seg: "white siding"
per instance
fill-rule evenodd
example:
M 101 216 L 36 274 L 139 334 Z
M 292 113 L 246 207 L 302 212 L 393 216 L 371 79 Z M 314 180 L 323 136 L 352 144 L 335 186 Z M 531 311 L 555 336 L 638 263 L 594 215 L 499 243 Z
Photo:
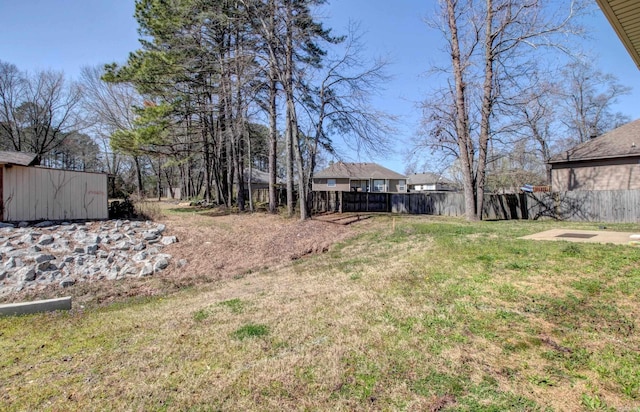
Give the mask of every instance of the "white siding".
M 13 166 L 4 169 L 3 183 L 4 221 L 36 220 L 108 219 L 107 185 L 107 175 L 103 174 L 30 167 Z

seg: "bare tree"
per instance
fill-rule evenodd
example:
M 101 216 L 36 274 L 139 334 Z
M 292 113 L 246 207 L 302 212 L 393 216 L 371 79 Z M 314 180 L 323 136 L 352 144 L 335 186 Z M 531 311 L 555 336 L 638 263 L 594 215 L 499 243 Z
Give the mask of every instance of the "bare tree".
M 563 88 L 559 91 L 560 97 L 560 106 L 562 110 L 562 121 L 570 138 L 570 145 L 584 142 L 609 130 L 628 122 L 629 118 L 621 113 L 612 111 L 612 106 L 619 97 L 630 93 L 631 88 L 620 84 L 618 80 L 614 75 L 604 73 L 596 69 L 587 60 L 573 62 L 565 67 L 561 74 L 563 81 Z
M 536 51 L 547 47 L 564 48 L 558 35 L 572 32 L 571 19 L 576 11 L 576 4 L 571 1 L 567 10 L 562 13 L 545 9 L 543 0 L 440 0 L 441 20 L 433 25 L 441 30 L 445 39 L 445 49 L 450 57 L 450 66 L 444 70 L 450 77 L 446 87 L 436 93 L 437 103 L 426 104 L 430 137 L 441 138 L 435 143 L 441 146 L 446 143 L 441 137 L 453 138 L 446 147 L 459 159 L 463 174 L 466 216 L 468 220 L 480 220 L 482 214 L 489 144 L 496 139 L 502 126 L 496 118 L 501 105 L 513 97 L 514 86 L 526 75 Z M 433 108 L 443 106 L 453 109 L 451 113 Z
M 1 136 L 0 146 L 6 150 L 8 149 L 15 150 L 14 141 L 20 143 L 22 139 L 20 137 L 22 131 L 16 118 L 16 108 L 20 106 L 25 100 L 27 82 L 25 77 L 14 64 L 12 64 L 0 61 L 0 128 Z
M 573 61 L 560 69 L 545 73 L 532 72 L 528 77 L 529 81 L 519 91 L 508 107 L 503 107 L 502 113 L 512 118 L 511 133 L 515 141 L 525 140 L 534 144 L 534 149 L 542 162 L 546 164 L 546 176 L 547 184 L 551 184 L 551 169 L 548 162 L 553 155 L 560 151 L 588 140 L 628 121 L 627 117 L 618 112 L 612 112 L 612 105 L 618 97 L 629 92 L 629 88 L 619 84 L 615 76 L 603 73 L 593 68 L 592 64 L 583 59 Z
M 387 61 L 380 59 L 366 61 L 363 57 L 363 50 L 356 26 L 351 26 L 342 46 L 342 53 L 328 58 L 324 66 L 318 70 L 318 82 L 312 82 L 304 96 L 304 109 L 310 120 L 309 137 L 301 141 L 308 162 L 302 173 L 300 190 L 310 190 L 311 178 L 316 167 L 318 155 L 321 151 L 336 154 L 334 139 L 339 138 L 347 146 L 355 151 L 376 155 L 390 151 L 396 117 L 373 107 L 371 100 L 375 93 L 383 88 L 389 77 L 386 73 Z
M 51 71 L 41 71 L 31 75 L 22 73 L 13 65 L 0 61 L 0 125 L 5 146 L 17 151 L 28 151 L 41 156 L 61 145 L 68 134 L 79 129 L 81 125 L 81 120 L 78 112 L 81 95 L 80 88 L 75 84 L 65 80 L 63 73 Z
M 122 161 L 121 154 L 111 149 L 110 139 L 113 134 L 120 130 L 132 130 L 135 125 L 136 114 L 134 108 L 142 106 L 143 102 L 141 95 L 128 83 L 108 83 L 101 79 L 105 72 L 103 65 L 94 67 L 83 67 L 81 71 L 81 78 L 83 94 L 83 107 L 87 116 L 85 120 L 96 136 L 100 139 L 107 171 L 114 176 L 121 173 L 121 168 L 127 163 Z M 136 153 L 130 153 L 135 169 L 138 194 L 143 193 L 143 181 L 141 160 Z

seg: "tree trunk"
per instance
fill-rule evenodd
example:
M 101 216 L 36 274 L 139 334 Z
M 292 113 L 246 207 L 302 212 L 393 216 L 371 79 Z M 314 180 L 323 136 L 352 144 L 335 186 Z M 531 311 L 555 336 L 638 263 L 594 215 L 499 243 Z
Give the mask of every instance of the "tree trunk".
M 484 71 L 483 96 L 482 101 L 479 143 L 479 154 L 477 164 L 476 179 L 475 183 L 476 193 L 476 203 L 475 218 L 481 221 L 484 202 L 484 192 L 486 177 L 487 155 L 488 144 L 491 132 L 490 127 L 490 120 L 494 102 L 494 91 L 493 87 L 494 75 L 493 69 L 495 57 L 493 50 L 494 37 L 493 28 L 493 19 L 494 15 L 493 6 L 493 0 L 486 0 L 486 7 L 487 7 L 485 20 L 484 59 L 485 64 Z
M 268 31 L 269 55 L 269 78 L 269 118 L 270 122 L 269 145 L 269 212 L 273 214 L 277 213 L 278 202 L 277 193 L 277 140 L 278 136 L 277 129 L 277 107 L 276 103 L 277 93 L 277 63 L 275 53 L 275 44 L 276 40 L 275 35 L 275 0 L 269 0 L 269 26 Z
M 138 197 L 142 199 L 144 196 L 144 192 L 143 183 L 142 172 L 139 157 L 137 156 L 133 156 L 134 161 L 136 169 Z
M 448 25 L 451 35 L 451 55 L 455 86 L 456 127 L 457 141 L 459 149 L 459 157 L 462 168 L 465 199 L 465 212 L 467 220 L 471 221 L 477 220 L 475 194 L 474 163 L 474 154 L 472 138 L 471 139 L 468 117 L 468 111 L 465 98 L 464 65 L 461 54 L 459 43 L 456 10 L 457 1 L 453 0 L 447 0 L 447 11 Z

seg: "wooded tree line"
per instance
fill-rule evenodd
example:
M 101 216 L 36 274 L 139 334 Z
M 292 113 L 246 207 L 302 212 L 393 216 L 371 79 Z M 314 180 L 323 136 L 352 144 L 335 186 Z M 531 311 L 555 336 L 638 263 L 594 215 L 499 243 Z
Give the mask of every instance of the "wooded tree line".
M 135 17 L 139 26 L 141 49 L 131 53 L 127 63 L 84 68 L 79 82 L 67 81 L 62 73 L 47 71 L 26 74 L 10 63 L 0 61 L 0 149 L 36 152 L 47 166 L 110 172 L 119 195 L 136 191 L 142 195 L 180 188 L 182 198 L 196 198 L 240 208 L 252 207 L 251 192 L 242 189 L 255 168 L 269 173 L 269 210 L 274 213 L 278 205 L 277 186 L 284 181 L 289 216 L 294 214 L 294 191 L 298 192 L 300 218 L 308 218 L 307 201 L 311 177 L 324 153 L 336 155 L 336 141 L 355 151 L 386 152 L 393 134 L 394 117 L 371 107 L 370 99 L 387 80 L 384 61 L 364 61 L 356 29 L 337 37 L 313 15 L 321 0 L 135 0 Z M 612 76 L 598 71 L 575 47 L 576 37 L 584 34 L 576 19 L 588 9 L 577 0 L 440 0 L 429 25 L 441 33 L 448 64 L 430 69 L 440 81 L 423 103 L 424 126 L 412 149 L 414 156 L 441 154 L 445 164 L 454 165 L 464 187 L 468 219 L 479 219 L 484 191 L 549 181 L 545 163 L 553 154 L 624 123 L 628 118 L 610 109 L 617 97 L 629 91 Z
M 294 190 L 298 199 L 301 219 L 308 217 L 307 197 L 310 189 L 311 177 L 321 151 L 334 152 L 331 134 L 335 131 L 366 147 L 385 143 L 389 116 L 379 114 L 369 106 L 369 95 L 384 78 L 384 62 L 373 62 L 365 67 L 358 55 L 355 35 L 335 37 L 314 18 L 313 8 L 322 2 L 311 0 L 185 0 L 179 1 L 137 0 L 135 16 L 139 24 L 142 48 L 131 54 L 126 66 L 108 65 L 102 79 L 112 84 L 131 84 L 143 98 L 143 104 L 134 109 L 134 120 L 130 127 L 120 127 L 111 136 L 111 147 L 133 156 L 148 155 L 157 161 L 156 172 L 166 171 L 175 165 L 187 197 L 203 192 L 205 201 L 237 206 L 242 212 L 247 201 L 243 187 L 253 168 L 266 164 L 269 177 L 269 211 L 276 212 L 278 178 L 281 170 L 286 186 L 288 214 L 294 214 Z M 343 53 L 339 58 L 330 57 L 326 49 L 338 45 Z
M 182 196 L 188 198 L 203 197 L 205 201 L 237 206 L 242 211 L 246 206 L 244 183 L 255 167 L 269 173 L 269 210 L 274 213 L 279 204 L 276 189 L 282 180 L 286 186 L 288 214 L 294 214 L 294 190 L 298 198 L 301 219 L 308 216 L 307 201 L 312 173 L 322 152 L 335 153 L 332 137 L 338 135 L 343 143 L 357 150 L 385 150 L 393 118 L 370 107 L 370 98 L 386 79 L 384 61 L 363 61 L 356 31 L 350 31 L 344 36 L 335 36 L 314 18 L 314 9 L 323 1 L 311 0 L 136 0 L 135 16 L 139 27 L 141 48 L 131 54 L 125 65 L 109 64 L 100 68 L 83 68 L 81 83 L 64 82 L 62 73 L 41 72 L 45 80 L 59 80 L 60 95 L 69 100 L 58 104 L 41 103 L 28 92 L 38 83 L 12 65 L 3 63 L 0 90 L 5 108 L 2 117 L 4 148 L 34 152 L 60 166 L 70 166 L 79 160 L 69 154 L 85 131 L 97 137 L 93 145 L 102 149 L 102 169 L 118 177 L 132 176 L 138 192 L 143 194 L 150 175 L 158 187 L 180 187 Z M 24 120 L 21 112 L 32 107 L 51 113 Z M 47 131 L 39 132 L 42 125 L 49 125 Z M 11 95 L 20 89 L 21 98 Z M 51 97 L 59 92 L 50 89 Z M 78 166 L 90 170 L 89 164 Z M 20 87 L 13 81 L 20 78 Z

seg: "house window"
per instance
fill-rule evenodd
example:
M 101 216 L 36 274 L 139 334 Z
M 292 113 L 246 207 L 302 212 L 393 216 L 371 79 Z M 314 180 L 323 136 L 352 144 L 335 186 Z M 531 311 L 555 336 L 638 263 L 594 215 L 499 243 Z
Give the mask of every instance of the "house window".
M 330 187 L 336 187 L 336 179 L 327 179 L 327 186 Z
M 405 180 L 399 180 L 398 185 L 398 190 L 399 192 L 403 192 L 407 190 L 406 189 Z
M 385 181 L 383 180 L 379 180 L 375 179 L 377 180 L 373 180 L 373 191 L 376 192 L 385 192 L 386 190 L 385 185 Z

